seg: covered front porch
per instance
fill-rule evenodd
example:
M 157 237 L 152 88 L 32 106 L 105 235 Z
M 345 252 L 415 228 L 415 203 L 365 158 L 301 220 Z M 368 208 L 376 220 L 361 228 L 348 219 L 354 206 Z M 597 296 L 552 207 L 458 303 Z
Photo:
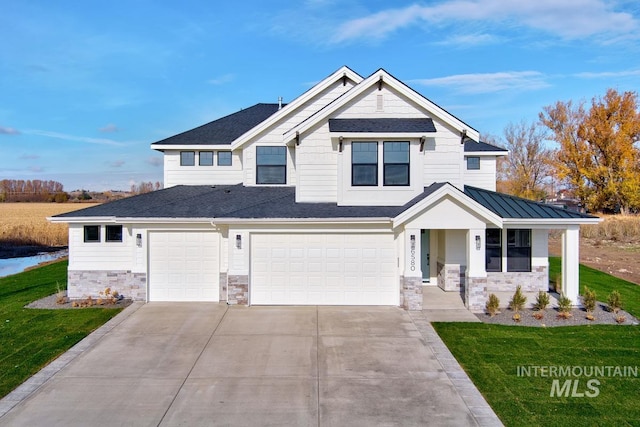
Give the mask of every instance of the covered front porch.
M 526 205 L 530 210 L 545 210 L 547 217 L 538 219 L 532 213 L 528 216 L 512 208 L 513 212 L 507 215 L 494 203 L 481 203 L 452 187 L 446 186 L 399 216 L 394 222 L 402 228 L 399 234 L 399 240 L 404 247 L 400 252 L 400 267 L 401 305 L 407 310 L 419 310 L 423 308 L 422 287 L 436 286 L 445 291 L 460 294 L 466 308 L 472 311 L 482 311 L 490 293 L 511 295 L 520 285 L 523 292 L 535 295 L 538 291 L 549 291 L 548 238 L 550 228 L 560 230 L 562 237 L 562 291 L 575 305 L 579 305 L 579 224 L 597 221 L 594 217 L 562 217 L 563 212 L 555 212 L 554 208 L 492 192 L 494 200 L 504 204 L 515 202 Z M 550 215 L 545 209 L 552 209 Z

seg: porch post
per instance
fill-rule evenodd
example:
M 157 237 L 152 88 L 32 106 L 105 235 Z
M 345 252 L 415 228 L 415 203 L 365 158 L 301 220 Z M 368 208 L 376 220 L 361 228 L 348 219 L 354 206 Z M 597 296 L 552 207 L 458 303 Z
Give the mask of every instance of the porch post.
M 421 256 L 421 248 L 420 229 L 405 229 L 404 260 L 404 272 L 401 278 L 401 303 L 403 308 L 407 310 L 422 310 L 422 287 Z
M 579 305 L 579 225 L 570 225 L 562 232 L 562 259 L 561 263 L 562 273 L 562 293 L 571 300 L 574 305 Z
M 485 240 L 486 234 L 485 229 L 468 229 L 467 234 L 466 243 L 467 265 L 465 273 L 465 283 L 464 287 L 465 295 L 465 304 L 467 308 L 474 311 L 483 309 L 486 302 L 487 296 L 486 288 L 487 286 L 487 276 L 485 264 Z

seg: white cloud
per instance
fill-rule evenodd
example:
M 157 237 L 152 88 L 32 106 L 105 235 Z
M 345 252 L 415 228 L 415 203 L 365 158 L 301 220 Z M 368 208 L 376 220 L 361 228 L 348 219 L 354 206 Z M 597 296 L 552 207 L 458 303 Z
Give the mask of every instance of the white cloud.
M 103 133 L 111 133 L 119 131 L 119 128 L 114 124 L 110 123 L 103 127 L 99 128 L 99 131 Z
M 17 129 L 9 127 L 0 126 L 0 134 L 9 135 L 16 135 L 21 133 L 17 130 Z
M 91 144 L 108 145 L 117 146 L 124 146 L 125 144 L 110 139 L 102 138 L 97 138 L 77 136 L 56 132 L 39 130 L 38 130 L 26 130 L 25 133 L 27 134 L 36 135 L 70 141 L 86 143 Z
M 535 90 L 551 86 L 546 82 L 543 73 L 532 71 L 521 71 L 519 72 L 510 71 L 506 72 L 465 74 L 454 75 L 443 77 L 427 79 L 417 79 L 409 81 L 421 85 L 428 86 L 447 87 L 460 93 L 469 94 L 476 94 L 489 93 L 507 90 Z
M 215 78 L 208 80 L 207 83 L 214 85 L 220 85 L 228 83 L 234 80 L 236 75 L 232 74 L 224 74 L 226 75 L 219 76 Z
M 40 166 L 32 166 L 27 169 L 32 172 L 39 173 L 44 171 L 44 168 Z
M 629 13 L 616 11 L 603 0 L 577 0 L 566 2 L 555 0 L 526 0 L 505 2 L 504 0 L 452 0 L 433 5 L 425 6 L 414 4 L 404 8 L 388 9 L 359 18 L 344 22 L 334 34 L 332 41 L 338 43 L 358 39 L 382 39 L 397 30 L 414 25 L 422 24 L 439 25 L 453 25 L 457 23 L 484 22 L 491 25 L 499 24 L 514 27 L 526 27 L 547 32 L 568 39 L 576 39 L 599 35 L 619 35 L 638 30 L 638 21 Z
M 159 166 L 163 166 L 163 159 L 162 157 L 152 156 L 147 159 L 147 163 L 151 165 L 156 167 Z
M 591 79 L 604 78 L 632 77 L 636 76 L 640 76 L 640 70 L 626 70 L 624 71 L 619 71 L 597 72 L 584 72 L 575 74 L 576 77 L 583 78 Z
M 488 34 L 481 34 L 466 34 L 453 36 L 449 38 L 435 43 L 436 45 L 449 46 L 453 46 L 470 47 L 475 46 L 495 44 L 501 41 L 502 38 Z
M 113 168 L 118 168 L 124 165 L 125 163 L 125 161 L 123 160 L 117 160 L 115 161 L 111 162 L 110 161 L 109 166 Z

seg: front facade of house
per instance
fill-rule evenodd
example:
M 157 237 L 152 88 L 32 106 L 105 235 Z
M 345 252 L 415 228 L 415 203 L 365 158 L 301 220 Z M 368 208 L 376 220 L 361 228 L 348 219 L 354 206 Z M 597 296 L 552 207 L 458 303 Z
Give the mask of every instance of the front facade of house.
M 388 305 L 421 310 L 423 285 L 463 293 L 468 309 L 483 309 L 488 293 L 514 290 L 518 284 L 526 291 L 548 290 L 548 230 L 561 229 L 563 238 L 563 281 L 565 294 L 577 303 L 579 224 L 597 222 L 597 218 L 495 193 L 496 160 L 507 151 L 479 141 L 478 132 L 381 69 L 365 79 L 344 66 L 287 105 L 259 104 L 151 145 L 153 149 L 163 152 L 165 189 L 50 218 L 55 222 L 68 222 L 70 252 L 68 290 L 70 298 L 93 296 L 108 286 L 133 299 L 149 301 L 225 301 L 231 304 L 268 305 Z

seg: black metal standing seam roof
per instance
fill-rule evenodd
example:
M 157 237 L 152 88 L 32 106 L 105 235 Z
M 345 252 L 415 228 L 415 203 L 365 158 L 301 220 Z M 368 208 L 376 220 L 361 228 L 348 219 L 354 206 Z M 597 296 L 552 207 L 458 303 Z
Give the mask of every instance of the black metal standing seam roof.
M 260 103 L 253 106 L 184 132 L 170 137 L 154 143 L 151 145 L 208 145 L 212 144 L 221 145 L 230 145 L 234 140 L 264 121 L 280 109 L 279 104 L 268 104 Z
M 353 119 L 329 119 L 329 128 L 331 132 L 379 132 L 400 133 L 404 132 L 419 133 L 432 133 L 437 131 L 431 118 L 355 118 Z
M 393 218 L 417 203 L 444 185 L 444 183 L 436 183 L 424 189 L 424 192 L 402 206 L 339 206 L 335 203 L 295 203 L 295 187 L 270 187 L 254 186 L 246 187 L 241 184 L 224 186 L 179 186 L 131 197 L 84 209 L 54 216 L 58 218 L 99 217 L 134 218 L 196 218 L 219 219 L 230 218 L 253 219 L 321 219 L 344 218 Z
M 471 198 L 496 214 L 502 218 L 517 219 L 592 219 L 597 217 L 589 215 L 517 197 L 487 190 L 469 186 L 464 186 L 464 193 Z
M 485 142 L 480 141 L 478 142 L 471 139 L 467 138 L 464 143 L 464 151 L 467 152 L 507 152 L 508 150 L 500 147 L 489 144 Z

